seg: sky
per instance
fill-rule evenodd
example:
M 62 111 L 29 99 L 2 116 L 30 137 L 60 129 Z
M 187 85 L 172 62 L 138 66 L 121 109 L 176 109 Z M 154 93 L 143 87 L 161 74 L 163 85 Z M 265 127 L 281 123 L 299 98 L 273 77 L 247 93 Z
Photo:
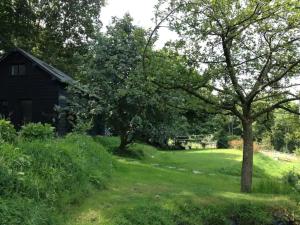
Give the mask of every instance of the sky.
M 154 28 L 154 23 L 151 21 L 154 16 L 154 6 L 157 2 L 157 0 L 107 0 L 106 6 L 102 8 L 101 15 L 101 20 L 104 26 L 105 27 L 110 24 L 112 16 L 121 17 L 126 13 L 129 13 L 133 18 L 135 24 L 143 27 L 147 29 Z M 175 38 L 177 36 L 166 28 L 160 28 L 159 33 L 160 38 L 156 45 L 158 48 L 162 48 L 165 42 Z

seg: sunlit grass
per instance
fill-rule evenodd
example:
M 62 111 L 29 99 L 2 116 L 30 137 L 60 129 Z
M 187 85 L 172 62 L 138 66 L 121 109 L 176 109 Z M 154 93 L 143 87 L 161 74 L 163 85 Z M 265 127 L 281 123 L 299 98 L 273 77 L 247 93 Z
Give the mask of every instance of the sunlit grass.
M 136 160 L 116 157 L 117 163 L 112 180 L 107 190 L 94 193 L 92 198 L 90 198 L 81 206 L 70 211 L 69 214 L 72 219 L 68 221 L 68 225 L 110 224 L 113 215 L 121 209 L 128 209 L 142 204 L 155 203 L 162 205 L 172 204 L 176 201 L 190 199 L 204 205 L 217 205 L 248 202 L 274 207 L 278 206 L 295 207 L 296 203 L 291 195 L 285 194 L 260 193 L 259 191 L 252 194 L 244 194 L 240 193 L 240 170 L 241 166 L 242 152 L 238 150 L 210 150 L 188 151 L 158 151 L 151 147 L 139 144 L 135 144 L 132 148 L 146 150 L 146 157 L 142 160 Z M 295 163 L 282 162 L 276 161 L 259 153 L 255 155 L 254 186 L 259 184 L 264 178 L 273 179 L 277 182 L 283 174 L 295 167 Z

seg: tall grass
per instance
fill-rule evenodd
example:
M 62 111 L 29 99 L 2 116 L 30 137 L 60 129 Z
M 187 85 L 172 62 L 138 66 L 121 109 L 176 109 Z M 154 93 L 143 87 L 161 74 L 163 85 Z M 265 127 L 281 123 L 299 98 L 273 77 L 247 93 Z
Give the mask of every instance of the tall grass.
M 183 202 L 179 202 L 173 207 L 150 203 L 137 206 L 133 208 L 120 210 L 107 225 L 174 225 L 229 225 L 233 224 L 240 225 L 271 225 L 273 220 L 273 215 L 267 208 L 249 203 L 232 204 L 224 205 L 214 205 L 200 206 L 192 201 L 187 201 Z M 286 224 L 284 220 L 282 224 Z
M 50 217 L 67 204 L 73 204 L 78 202 L 94 188 L 104 188 L 111 173 L 112 169 L 112 159 L 109 153 L 107 153 L 103 146 L 97 143 L 91 138 L 87 136 L 77 135 L 70 135 L 64 138 L 40 141 L 39 140 L 33 141 L 20 140 L 17 144 L 1 144 L 0 149 L 0 224 L 18 225 L 16 224 L 29 225 L 58 224 Z

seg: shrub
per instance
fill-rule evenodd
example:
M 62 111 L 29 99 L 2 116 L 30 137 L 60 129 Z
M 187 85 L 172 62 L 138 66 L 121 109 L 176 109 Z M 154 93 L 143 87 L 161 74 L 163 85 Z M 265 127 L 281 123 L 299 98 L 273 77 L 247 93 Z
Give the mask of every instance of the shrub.
M 25 125 L 23 125 L 20 131 L 20 135 L 22 138 L 30 141 L 38 139 L 40 140 L 44 140 L 55 137 L 54 136 L 54 130 L 56 129 L 49 124 L 43 124 L 39 122 L 40 123 L 29 123 Z
M 229 147 L 233 149 L 235 149 L 242 150 L 243 148 L 243 140 L 241 139 L 234 139 L 230 141 L 229 142 Z
M 0 143 L 2 142 L 6 142 L 11 143 L 15 142 L 17 135 L 16 131 L 14 127 L 11 123 L 12 122 L 2 119 L 0 119 Z
M 75 123 L 73 123 L 73 127 L 72 132 L 80 134 L 86 134 L 92 129 L 93 125 L 93 121 L 89 121 L 78 118 L 77 118 Z
M 217 140 L 217 148 L 221 149 L 224 148 L 225 148 L 225 149 L 229 147 L 228 140 L 228 136 L 225 136 L 227 135 L 222 133 L 218 135 Z
M 250 203 L 243 203 L 241 204 L 236 204 L 230 207 L 229 206 L 229 210 L 228 214 L 231 214 L 231 219 L 236 223 L 234 224 L 245 225 L 268 225 L 272 224 L 272 214 L 270 213 L 264 208 L 262 206 L 254 205 Z
M 242 150 L 243 148 L 243 140 L 241 139 L 232 139 L 234 140 L 230 140 L 229 143 L 229 147 L 233 149 Z M 256 142 L 253 143 L 253 148 L 254 152 L 258 152 L 262 150 L 263 146 Z
M 296 172 L 293 170 L 291 171 L 290 171 L 283 177 L 283 181 L 293 187 L 296 191 L 300 192 L 300 174 Z

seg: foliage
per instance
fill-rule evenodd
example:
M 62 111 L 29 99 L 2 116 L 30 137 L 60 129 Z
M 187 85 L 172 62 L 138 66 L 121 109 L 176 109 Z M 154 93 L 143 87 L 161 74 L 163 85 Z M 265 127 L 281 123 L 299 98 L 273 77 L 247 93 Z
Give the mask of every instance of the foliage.
M 296 172 L 293 170 L 291 171 L 289 171 L 283 178 L 283 179 L 286 183 L 290 185 L 294 188 L 295 188 L 296 191 L 300 192 L 300 174 Z
M 114 18 L 112 23 L 107 29 L 107 33 L 98 35 L 97 44 L 95 48 L 95 55 L 91 63 L 90 69 L 86 75 L 82 76 L 77 88 L 71 88 L 72 95 L 71 106 L 73 112 L 80 118 L 88 120 L 100 116 L 105 119 L 106 125 L 114 135 L 120 136 L 120 143 L 119 150 L 124 151 L 133 140 L 142 140 L 156 145 L 167 146 L 168 139 L 173 137 L 181 133 L 185 133 L 188 126 L 187 119 L 175 108 L 170 107 L 167 103 L 167 95 L 151 82 L 145 79 L 142 69 L 142 56 L 146 42 L 146 30 L 134 25 L 132 19 L 128 14 L 121 19 Z M 164 67 L 160 69 L 164 72 Z
M 299 140 L 300 136 L 300 132 L 299 128 L 300 124 L 299 120 L 299 116 L 295 115 L 292 115 L 288 114 L 281 110 L 278 110 L 276 113 L 275 121 L 270 134 L 271 138 L 271 142 L 275 149 L 279 151 L 292 152 L 297 148 L 300 147 L 300 142 Z
M 274 124 L 277 119 L 276 113 L 281 110 L 276 110 L 272 112 L 264 115 L 263 115 L 257 119 L 258 120 L 254 122 L 253 127 L 254 138 L 257 142 L 261 143 L 265 142 L 269 135 L 273 128 Z M 265 144 L 267 143 L 263 143 Z
M 221 131 L 217 134 L 217 148 L 221 148 L 220 149 L 224 148 L 228 148 L 229 146 L 228 140 L 229 141 L 228 137 L 225 132 Z
M 80 134 L 86 134 L 91 130 L 93 125 L 92 126 L 92 121 L 83 120 L 82 118 L 78 117 L 74 123 L 73 122 L 73 127 L 72 132 Z
M 240 139 L 233 139 L 229 141 L 229 146 L 231 149 L 235 149 L 242 150 L 243 148 L 243 139 L 239 138 Z M 258 152 L 262 150 L 264 146 L 256 142 L 254 142 L 253 145 L 253 150 L 254 152 Z
M 0 18 L 1 22 L 0 27 L 1 32 L 0 39 L 0 50 L 7 50 L 13 47 L 19 47 L 31 52 L 68 73 L 72 74 L 79 73 L 79 67 L 84 59 L 83 55 L 87 54 L 91 44 L 95 39 L 95 35 L 99 30 L 101 26 L 99 14 L 104 1 L 100 0 L 78 1 L 67 1 L 61 0 L 39 1 L 31 0 L 27 1 L 21 0 L 3 0 L 0 4 Z
M 56 129 L 49 124 L 43 124 L 39 122 L 40 123 L 30 123 L 26 124 L 21 127 L 20 134 L 21 138 L 25 139 L 26 140 L 31 141 L 39 139 L 40 140 L 44 140 L 49 139 L 54 137 L 54 130 Z
M 41 224 L 58 224 L 50 220 L 51 216 L 55 214 L 57 209 L 64 207 L 66 204 L 75 203 L 79 201 L 90 192 L 91 187 L 102 188 L 105 186 L 107 179 L 110 175 L 112 170 L 112 161 L 110 155 L 106 152 L 102 146 L 93 141 L 90 137 L 78 135 L 70 135 L 62 139 L 53 139 L 30 141 L 23 140 L 14 145 L 4 144 L 0 146 L 0 157 L 1 161 L 0 168 L 0 192 L 1 204 L 0 208 L 1 220 L 13 225 L 18 224 L 30 225 Z M 28 210 L 34 212 L 28 214 Z
M 262 116 L 271 112 L 278 107 L 290 112 L 296 112 L 288 103 L 298 100 L 298 96 L 294 95 L 290 88 L 295 86 L 291 78 L 297 78 L 300 64 L 299 45 L 299 1 L 289 0 L 269 2 L 233 0 L 227 1 L 183 1 L 179 0 L 171 1 L 160 0 L 158 6 L 158 11 L 156 15 L 162 22 L 167 21 L 170 28 L 179 34 L 180 40 L 169 47 L 169 51 L 180 52 L 186 60 L 185 64 L 189 72 L 177 77 L 171 77 L 174 79 L 156 80 L 171 89 L 180 90 L 193 97 L 197 98 L 200 104 L 204 102 L 220 113 L 226 112 L 239 118 L 243 126 L 244 150 L 245 154 L 242 172 L 241 190 L 245 192 L 251 192 L 253 163 L 253 123 Z
M 83 93 L 77 93 L 71 103 L 72 110 L 80 117 L 85 118 L 93 118 L 102 114 L 106 119 L 107 124 L 111 128 L 113 133 L 120 135 L 121 141 L 120 147 L 123 151 L 127 144 L 132 141 L 135 130 L 141 123 L 143 110 L 146 103 L 145 100 L 146 93 L 140 90 L 144 84 L 140 82 L 141 78 L 138 71 L 143 47 L 145 40 L 145 30 L 132 24 L 132 19 L 128 14 L 121 19 L 114 18 L 112 24 L 108 26 L 106 34 L 99 34 L 95 51 L 95 56 L 92 61 L 90 71 L 84 76 L 79 84 L 79 90 L 83 90 Z M 78 92 L 78 89 L 72 91 Z M 85 105 L 85 107 L 80 106 Z
M 11 143 L 15 142 L 17 137 L 17 133 L 14 127 L 11 123 L 12 122 L 2 119 L 0 119 L 0 145 L 2 142 L 6 142 Z
M 232 214 L 232 219 L 236 224 L 251 225 L 267 225 L 272 224 L 272 214 L 262 207 L 258 205 L 251 204 L 247 203 L 249 204 L 236 204 L 232 206 L 230 210 Z

